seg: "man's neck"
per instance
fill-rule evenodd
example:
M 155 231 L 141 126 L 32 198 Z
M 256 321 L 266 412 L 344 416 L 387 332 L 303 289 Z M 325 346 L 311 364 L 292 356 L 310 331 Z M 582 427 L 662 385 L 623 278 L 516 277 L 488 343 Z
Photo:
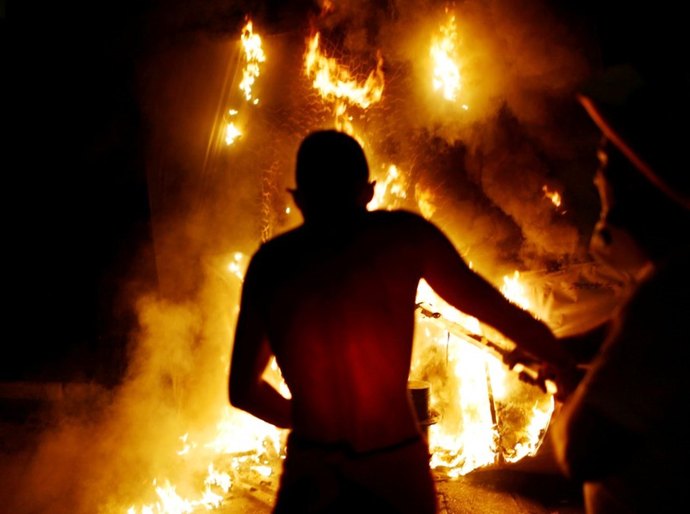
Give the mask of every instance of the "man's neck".
M 366 209 L 360 207 L 352 209 L 326 212 L 326 211 L 317 212 L 303 218 L 305 226 L 324 227 L 329 227 L 347 225 L 351 225 L 362 219 L 368 212 Z

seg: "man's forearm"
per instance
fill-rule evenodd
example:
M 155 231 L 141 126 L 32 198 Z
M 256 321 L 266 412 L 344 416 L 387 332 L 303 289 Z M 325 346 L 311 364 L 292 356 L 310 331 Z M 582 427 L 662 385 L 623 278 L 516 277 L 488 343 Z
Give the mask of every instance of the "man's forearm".
M 572 356 L 555 337 L 548 327 L 542 322 L 534 319 L 528 311 L 522 310 L 520 311 L 514 311 L 514 315 L 512 320 L 512 325 L 507 332 L 512 340 L 524 351 L 531 355 L 552 365 L 566 368 L 575 365 L 575 361 Z

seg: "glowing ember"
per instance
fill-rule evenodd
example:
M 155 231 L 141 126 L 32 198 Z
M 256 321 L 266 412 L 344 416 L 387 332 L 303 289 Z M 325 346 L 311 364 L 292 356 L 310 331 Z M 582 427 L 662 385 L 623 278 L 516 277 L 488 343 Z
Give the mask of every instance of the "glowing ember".
M 451 101 L 455 101 L 461 86 L 461 80 L 460 71 L 457 63 L 458 59 L 457 52 L 457 35 L 455 17 L 454 15 L 449 15 L 447 22 L 439 27 L 439 34 L 433 37 L 430 52 L 433 64 L 433 70 L 432 85 L 434 90 L 440 92 L 445 100 Z M 468 107 L 463 105 L 464 110 Z
M 556 191 L 551 191 L 545 184 L 542 189 L 546 198 L 548 198 L 556 207 L 560 207 L 562 202 L 561 195 Z

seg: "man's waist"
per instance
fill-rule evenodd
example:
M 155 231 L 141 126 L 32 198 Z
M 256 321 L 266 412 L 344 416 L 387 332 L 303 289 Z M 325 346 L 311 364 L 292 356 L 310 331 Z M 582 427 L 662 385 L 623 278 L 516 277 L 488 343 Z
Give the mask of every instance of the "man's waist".
M 323 451 L 330 453 L 340 453 L 352 458 L 361 457 L 365 457 L 392 452 L 423 442 L 422 434 L 417 434 L 401 439 L 390 444 L 378 445 L 374 447 L 358 448 L 350 441 L 344 439 L 331 441 L 321 440 L 303 436 L 292 432 L 288 437 L 288 441 L 287 445 L 288 449 L 293 448 L 306 451 L 311 450 Z

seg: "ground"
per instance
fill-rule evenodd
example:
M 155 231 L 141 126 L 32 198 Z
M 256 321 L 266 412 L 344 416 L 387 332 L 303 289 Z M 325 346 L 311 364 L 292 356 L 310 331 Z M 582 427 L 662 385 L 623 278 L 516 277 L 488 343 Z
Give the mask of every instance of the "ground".
M 515 464 L 496 466 L 490 469 L 478 470 L 453 480 L 437 475 L 437 486 L 440 509 L 439 514 L 584 514 L 579 487 L 565 480 L 556 468 L 550 450 L 550 442 L 548 436 L 536 456 L 526 458 Z M 52 500 L 36 502 L 50 507 L 26 507 L 24 503 L 16 501 L 16 491 L 26 491 L 27 481 L 37 484 L 37 476 L 28 477 L 34 448 L 46 421 L 37 405 L 0 396 L 0 510 L 2 514 L 53 514 L 65 512 L 58 495 Z M 235 484 L 220 507 L 214 511 L 220 514 L 270 514 L 273 497 L 273 489 Z M 80 488 L 83 479 L 79 477 L 74 484 L 75 489 Z M 47 492 L 35 491 L 37 495 L 50 496 Z

